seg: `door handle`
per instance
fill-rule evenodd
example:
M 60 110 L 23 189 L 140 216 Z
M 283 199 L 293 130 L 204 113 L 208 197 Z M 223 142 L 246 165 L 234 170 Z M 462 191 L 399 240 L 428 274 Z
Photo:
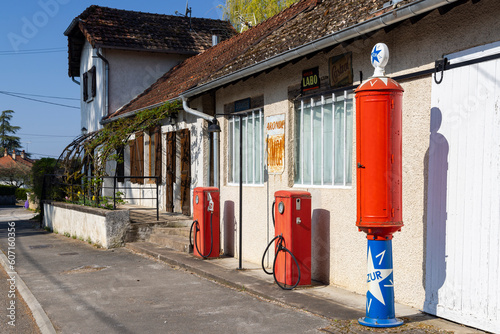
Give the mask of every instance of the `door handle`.
M 364 165 L 360 165 L 362 164 L 358 162 L 357 164 L 357 168 L 363 168 L 364 170 L 365 166 Z

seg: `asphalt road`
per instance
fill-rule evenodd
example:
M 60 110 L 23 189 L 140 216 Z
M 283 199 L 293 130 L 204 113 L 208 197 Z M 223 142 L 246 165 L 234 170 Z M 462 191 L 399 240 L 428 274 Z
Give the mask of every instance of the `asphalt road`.
M 330 326 L 330 321 L 302 311 L 263 301 L 242 291 L 234 290 L 157 261 L 134 254 L 123 248 L 111 250 L 98 249 L 82 241 L 34 229 L 31 223 L 26 221 L 25 209 L 0 208 L 0 248 L 5 251 L 7 247 L 7 222 L 16 221 L 16 270 L 44 309 L 57 331 L 63 333 L 320 333 L 320 329 Z
M 16 289 L 15 280 L 15 275 L 13 279 L 0 265 L 0 333 L 38 334 L 40 332 L 33 318 L 30 310 Z M 1 220 L 16 221 L 20 219 L 29 219 L 33 214 L 27 212 L 14 207 L 4 207 L 0 209 Z M 6 251 L 2 248 L 4 252 Z

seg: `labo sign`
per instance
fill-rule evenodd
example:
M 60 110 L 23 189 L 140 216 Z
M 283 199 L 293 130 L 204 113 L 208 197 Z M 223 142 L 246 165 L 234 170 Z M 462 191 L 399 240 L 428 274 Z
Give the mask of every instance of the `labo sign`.
M 316 67 L 311 69 L 305 70 L 302 73 L 302 78 L 301 87 L 302 93 L 312 90 L 321 88 L 320 87 L 319 69 L 320 68 Z

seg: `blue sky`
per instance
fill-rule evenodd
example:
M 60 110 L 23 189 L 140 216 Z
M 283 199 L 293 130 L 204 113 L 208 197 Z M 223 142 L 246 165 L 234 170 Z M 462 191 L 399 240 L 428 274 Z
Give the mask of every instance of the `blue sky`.
M 150 0 L 146 1 L 128 0 L 89 1 L 85 0 L 24 0 L 22 1 L 11 1 L 0 13 L 0 111 L 11 109 L 15 112 L 10 124 L 22 127 L 17 134 L 21 139 L 23 149 L 31 153 L 33 158 L 50 157 L 58 157 L 66 146 L 80 133 L 79 88 L 68 76 L 67 49 L 67 40 L 63 33 L 73 19 L 92 4 L 115 8 L 174 15 L 176 11 L 184 13 L 187 0 Z M 221 18 L 222 12 L 217 6 L 224 3 L 224 0 L 188 0 L 194 17 Z M 58 106 L 15 97 L 4 93 L 21 93 L 23 98 L 36 99 L 72 106 L 76 108 Z M 64 99 L 52 99 L 45 96 L 66 98 Z

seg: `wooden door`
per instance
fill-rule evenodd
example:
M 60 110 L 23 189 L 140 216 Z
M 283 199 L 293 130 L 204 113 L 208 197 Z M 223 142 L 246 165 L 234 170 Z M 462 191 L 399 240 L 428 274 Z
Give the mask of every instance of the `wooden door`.
M 174 186 L 176 175 L 176 132 L 168 132 L 166 135 L 166 212 L 174 212 Z
M 190 144 L 190 132 L 187 128 L 179 131 L 180 138 L 181 178 L 181 201 L 182 213 L 189 216 L 191 213 L 190 189 L 191 183 L 191 178 L 190 174 L 191 166 L 191 159 L 190 155 L 191 151 Z

